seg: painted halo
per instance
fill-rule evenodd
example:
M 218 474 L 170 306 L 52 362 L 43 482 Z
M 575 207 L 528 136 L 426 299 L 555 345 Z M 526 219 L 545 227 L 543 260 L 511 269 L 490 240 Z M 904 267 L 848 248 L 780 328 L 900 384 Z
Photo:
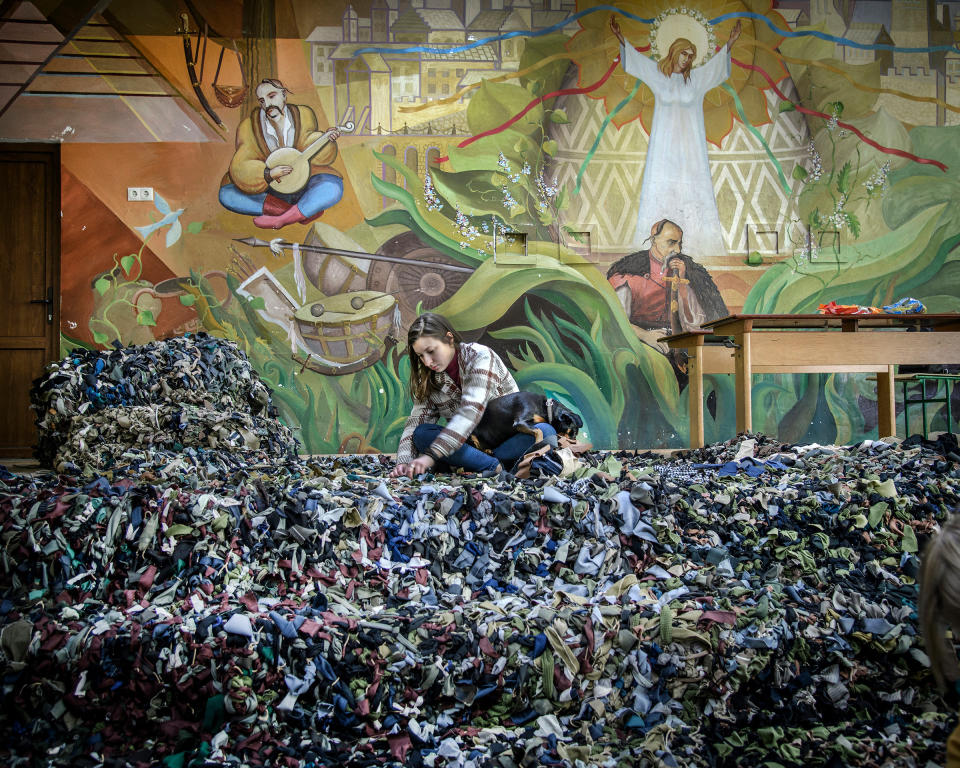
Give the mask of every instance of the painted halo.
M 699 11 L 683 8 L 667 10 L 658 16 L 651 27 L 650 36 L 651 53 L 655 59 L 660 60 L 668 54 L 670 46 L 677 38 L 685 38 L 691 41 L 696 48 L 697 55 L 692 67 L 697 67 L 705 63 L 713 54 L 717 43 L 712 26 Z

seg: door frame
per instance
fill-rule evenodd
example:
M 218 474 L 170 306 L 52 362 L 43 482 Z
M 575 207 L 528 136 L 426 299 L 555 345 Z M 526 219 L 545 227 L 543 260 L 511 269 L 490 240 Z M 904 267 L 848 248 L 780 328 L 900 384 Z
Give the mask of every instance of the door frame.
M 47 287 L 52 288 L 53 304 L 48 308 L 53 320 L 47 324 L 47 339 L 46 350 L 47 364 L 60 359 L 61 313 L 61 150 L 60 142 L 12 142 L 0 140 L 0 155 L 23 160 L 43 160 L 50 169 L 50 197 L 43 215 L 43 225 L 47 234 L 44 258 L 47 275 Z M 0 455 L 10 458 L 17 449 L 11 446 L 7 449 L 0 448 Z M 13 348 L 17 347 L 16 339 L 25 337 L 10 337 L 3 345 Z M 32 447 L 28 445 L 25 458 L 30 455 Z M 30 296 L 28 300 L 42 298 Z M 9 190 L 5 194 L 17 193 Z

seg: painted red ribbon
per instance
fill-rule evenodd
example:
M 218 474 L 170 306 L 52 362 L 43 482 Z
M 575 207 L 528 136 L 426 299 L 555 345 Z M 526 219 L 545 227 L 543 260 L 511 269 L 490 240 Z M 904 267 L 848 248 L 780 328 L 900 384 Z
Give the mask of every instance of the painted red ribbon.
M 533 108 L 547 99 L 559 96 L 583 94 L 588 93 L 602 86 L 610 78 L 619 63 L 620 59 L 618 55 L 603 76 L 593 84 L 580 88 L 572 88 L 557 90 L 534 99 L 521 111 L 499 126 L 480 133 L 466 139 L 458 144 L 457 148 L 463 148 L 481 138 L 501 132 L 517 122 Z M 437 163 L 446 162 L 450 157 L 445 155 L 436 159 Z
M 934 165 L 946 173 L 948 167 L 941 162 L 930 158 L 923 158 L 902 150 L 883 146 L 866 136 L 850 124 L 838 121 L 837 126 L 850 131 L 859 137 L 862 141 L 884 153 L 899 156 L 918 163 Z M 786 97 L 773 80 L 762 68 L 741 62 L 735 59 L 730 59 L 736 64 L 742 68 L 751 70 L 760 73 L 768 82 L 773 90 L 779 95 L 781 99 L 794 105 L 795 109 L 801 113 L 830 120 L 832 116 L 825 113 L 809 109 L 796 104 Z

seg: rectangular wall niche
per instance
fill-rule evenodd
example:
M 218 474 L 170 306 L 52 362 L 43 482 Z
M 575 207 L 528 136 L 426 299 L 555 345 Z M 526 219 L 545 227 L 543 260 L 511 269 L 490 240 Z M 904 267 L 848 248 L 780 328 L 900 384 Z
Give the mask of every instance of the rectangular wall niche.
M 535 262 L 535 258 L 531 258 L 528 253 L 527 235 L 524 231 L 507 230 L 496 228 L 494 239 L 494 263 L 499 266 L 527 266 Z

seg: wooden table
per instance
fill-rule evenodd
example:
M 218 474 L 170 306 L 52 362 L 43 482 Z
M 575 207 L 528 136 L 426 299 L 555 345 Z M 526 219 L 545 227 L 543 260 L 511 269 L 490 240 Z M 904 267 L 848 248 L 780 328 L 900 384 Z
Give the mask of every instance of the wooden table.
M 691 448 L 704 445 L 703 408 L 703 374 L 733 374 L 735 378 L 736 406 L 736 427 L 738 432 L 752 431 L 751 379 L 754 373 L 875 373 L 877 377 L 879 433 L 882 437 L 896 434 L 894 375 L 896 365 L 917 365 L 960 362 L 960 314 L 868 315 L 757 315 L 737 314 L 707 323 L 704 328 L 662 338 L 672 348 L 688 352 L 688 384 Z

